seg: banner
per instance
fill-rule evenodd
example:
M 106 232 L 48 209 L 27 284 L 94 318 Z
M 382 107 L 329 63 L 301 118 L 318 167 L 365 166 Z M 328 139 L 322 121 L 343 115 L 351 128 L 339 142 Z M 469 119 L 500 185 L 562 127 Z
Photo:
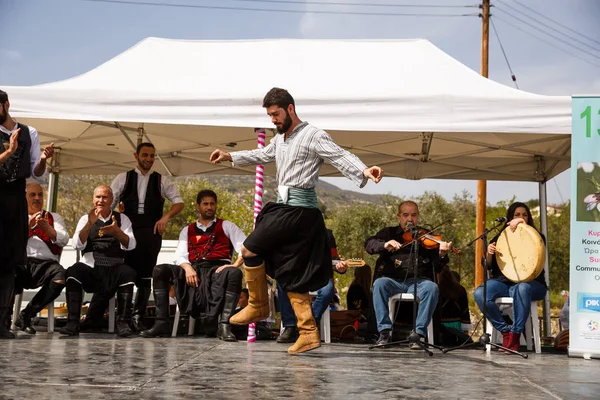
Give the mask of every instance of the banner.
M 571 159 L 571 221 L 570 244 L 570 282 L 569 355 L 587 358 L 600 358 L 600 96 L 573 96 L 572 101 L 572 136 Z

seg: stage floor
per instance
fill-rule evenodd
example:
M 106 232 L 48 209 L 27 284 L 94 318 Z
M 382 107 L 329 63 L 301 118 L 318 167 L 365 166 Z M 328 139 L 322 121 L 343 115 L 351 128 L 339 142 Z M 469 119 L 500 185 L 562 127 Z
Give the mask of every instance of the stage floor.
M 364 345 L 336 343 L 329 344 L 300 356 L 289 356 L 286 352 L 287 346 L 272 341 L 251 343 L 229 343 L 199 336 L 162 339 L 121 338 L 108 334 L 83 334 L 78 338 L 64 338 L 59 335 L 40 332 L 34 336 L 19 332 L 17 339 L 0 341 L 0 399 L 190 399 L 194 398 L 255 399 L 294 398 L 300 399 L 345 398 L 365 399 L 417 398 L 472 399 L 490 398 L 497 399 L 598 399 L 600 395 L 599 360 L 570 359 L 564 354 L 529 354 L 529 359 L 496 353 L 488 354 L 479 350 L 461 350 L 446 354 L 434 350 L 434 357 L 403 348 L 370 350 Z

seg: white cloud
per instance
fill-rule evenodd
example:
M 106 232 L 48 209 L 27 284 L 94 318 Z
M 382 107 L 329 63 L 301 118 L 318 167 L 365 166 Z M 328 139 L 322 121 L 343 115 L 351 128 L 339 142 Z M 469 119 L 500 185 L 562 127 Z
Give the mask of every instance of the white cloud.
M 14 61 L 18 61 L 22 59 L 23 57 L 21 53 L 17 51 L 13 50 L 5 49 L 0 49 L 0 54 L 4 57 L 5 57 L 9 60 Z

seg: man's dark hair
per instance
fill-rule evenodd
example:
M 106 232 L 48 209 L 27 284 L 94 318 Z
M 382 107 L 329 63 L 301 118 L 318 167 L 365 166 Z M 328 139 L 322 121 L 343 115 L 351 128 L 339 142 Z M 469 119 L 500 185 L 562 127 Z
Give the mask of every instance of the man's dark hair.
M 207 189 L 206 189 L 198 192 L 197 198 L 196 201 L 197 204 L 201 204 L 203 198 L 206 197 L 212 197 L 214 200 L 216 204 L 217 201 L 217 196 L 215 192 L 211 190 Z
M 152 143 L 148 142 L 143 142 L 138 145 L 136 149 L 136 154 L 140 154 L 141 149 L 144 147 L 150 147 L 156 150 L 154 145 Z
M 0 104 L 3 104 L 8 101 L 8 97 L 7 93 L 1 90 L 0 91 Z
M 249 297 L 249 290 L 247 288 L 243 288 L 242 287 L 241 292 L 246 294 L 247 297 Z
M 265 96 L 263 100 L 263 108 L 268 108 L 275 105 L 286 110 L 290 104 L 295 106 L 294 100 L 287 90 L 275 87 L 270 90 Z

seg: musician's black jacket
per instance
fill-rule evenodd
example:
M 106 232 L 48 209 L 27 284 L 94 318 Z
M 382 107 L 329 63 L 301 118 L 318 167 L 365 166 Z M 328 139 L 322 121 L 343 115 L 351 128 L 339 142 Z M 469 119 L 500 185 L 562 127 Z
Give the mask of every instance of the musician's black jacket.
M 374 280 L 380 277 L 388 277 L 400 282 L 406 279 L 414 276 L 414 254 L 411 255 L 412 244 L 409 244 L 398 251 L 392 253 L 385 249 L 384 245 L 388 241 L 393 239 L 402 244 L 404 241 L 402 237 L 404 232 L 399 225 L 394 227 L 388 227 L 381 230 L 375 235 L 368 238 L 365 242 L 365 249 L 370 255 L 379 254 L 375 268 Z M 426 249 L 418 243 L 418 254 L 417 277 L 434 281 L 436 281 L 436 275 L 448 262 L 448 256 L 440 257 L 439 252 L 439 247 L 434 249 Z

